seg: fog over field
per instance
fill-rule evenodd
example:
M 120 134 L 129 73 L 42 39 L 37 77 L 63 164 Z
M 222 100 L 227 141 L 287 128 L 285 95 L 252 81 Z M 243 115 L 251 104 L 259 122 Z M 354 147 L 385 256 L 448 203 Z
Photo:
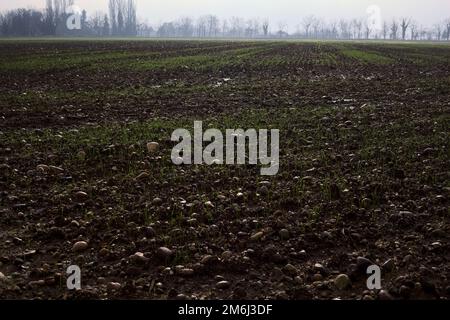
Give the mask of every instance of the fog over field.
M 181 0 L 137 0 L 138 16 L 139 20 L 148 20 L 150 24 L 156 25 L 164 21 L 174 20 L 182 16 L 198 17 L 207 14 L 213 14 L 223 18 L 229 18 L 235 16 L 239 16 L 247 18 L 267 18 L 276 23 L 284 20 L 289 26 L 289 31 L 295 31 L 295 27 L 300 23 L 303 16 L 314 15 L 327 20 L 334 20 L 364 17 L 367 15 L 366 10 L 369 6 L 375 5 L 380 7 L 383 19 L 390 20 L 395 17 L 412 17 L 425 25 L 429 26 L 448 17 L 450 13 L 450 1 L 434 0 L 425 1 L 417 0 L 317 0 L 312 2 L 305 0 L 195 0 L 188 1 Z M 11 1 L 1 0 L 0 5 L 0 11 L 22 7 L 28 7 L 40 9 L 44 7 L 44 1 L 34 0 L 21 0 Z M 104 0 L 76 0 L 75 4 L 91 13 L 98 10 L 108 12 L 108 2 Z
M 41 36 L 116 37 L 199 38 L 245 38 L 249 39 L 262 38 L 328 39 L 333 40 L 368 40 L 372 39 L 385 40 L 450 41 L 450 3 L 433 0 L 424 5 L 417 1 L 396 1 L 394 5 L 384 0 L 376 2 L 348 0 L 331 1 L 321 0 L 309 4 L 306 0 L 296 1 L 288 0 L 210 1 L 203 0 L 189 1 L 98 0 L 94 1 L 78 0 L 43 0 L 33 1 L 4 2 L 0 7 L 0 37 L 37 37 Z

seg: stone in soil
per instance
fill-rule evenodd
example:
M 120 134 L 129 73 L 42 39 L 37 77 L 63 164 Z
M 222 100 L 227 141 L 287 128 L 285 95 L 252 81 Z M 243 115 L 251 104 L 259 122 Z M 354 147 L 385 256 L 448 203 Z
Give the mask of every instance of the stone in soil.
M 166 247 L 160 247 L 157 251 L 156 253 L 159 258 L 164 259 L 166 260 L 171 258 L 173 254 L 173 251 Z
M 219 281 L 216 285 L 217 288 L 220 289 L 225 290 L 223 289 L 228 289 L 230 286 L 230 282 L 223 280 L 225 281 Z
M 159 149 L 159 143 L 155 142 L 151 142 L 147 143 L 147 148 L 148 152 L 152 154 L 152 153 L 156 153 Z
M 263 237 L 264 233 L 262 232 L 258 232 L 254 234 L 250 237 L 251 242 L 252 241 L 257 241 L 261 239 Z
M 280 237 L 282 240 L 286 240 L 290 238 L 289 237 L 290 235 L 288 230 L 286 229 L 281 229 L 279 233 Z
M 139 264 L 144 264 L 150 260 L 148 258 L 144 256 L 144 254 L 140 252 L 136 252 L 134 255 L 130 256 L 130 260 L 132 263 Z
M 88 243 L 84 241 L 78 241 L 73 245 L 72 250 L 74 252 L 80 252 L 85 251 L 88 247 Z
M 351 281 L 347 274 L 340 274 L 334 279 L 334 283 L 336 287 L 340 290 L 344 290 L 348 289 L 351 285 Z

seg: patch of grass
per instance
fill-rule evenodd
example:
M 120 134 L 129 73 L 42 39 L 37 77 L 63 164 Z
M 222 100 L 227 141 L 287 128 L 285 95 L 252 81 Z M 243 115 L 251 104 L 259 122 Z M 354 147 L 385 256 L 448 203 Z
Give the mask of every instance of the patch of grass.
M 334 53 L 328 52 L 324 52 L 324 53 L 320 55 L 320 56 L 316 61 L 316 63 L 320 65 L 333 66 L 339 63 L 336 55 Z
M 153 59 L 137 61 L 128 66 L 131 68 L 141 70 L 172 70 L 181 68 L 192 69 L 199 71 L 211 70 L 215 70 L 229 66 L 241 64 L 249 60 L 256 54 L 265 49 L 257 46 L 255 47 L 220 51 L 219 53 L 203 55 L 194 55 L 170 57 L 161 59 Z
M 365 51 L 354 49 L 343 49 L 341 52 L 344 56 L 353 59 L 360 61 L 364 63 L 377 64 L 389 64 L 394 62 L 391 58 L 383 56 L 379 54 L 367 51 Z
M 62 70 L 74 68 L 85 68 L 91 70 L 107 70 L 121 68 L 125 69 L 134 68 L 149 70 L 155 69 L 174 68 L 186 65 L 202 65 L 216 61 L 221 61 L 225 57 L 233 57 L 238 59 L 257 51 L 262 44 L 253 44 L 249 43 L 246 48 L 234 49 L 227 49 L 230 46 L 220 42 L 212 46 L 199 43 L 203 46 L 186 48 L 181 47 L 177 50 L 155 51 L 147 52 L 142 50 L 138 51 L 128 50 L 130 51 L 85 51 L 78 48 L 34 54 L 26 54 L 19 56 L 5 56 L 0 62 L 0 71 L 31 71 Z M 216 50 L 219 49 L 219 53 L 211 54 L 202 54 L 206 50 Z
M 450 57 L 448 56 L 434 55 L 427 53 L 409 53 L 406 55 L 406 59 L 411 62 L 418 65 L 427 65 L 434 64 L 438 63 L 447 64 L 450 62 Z
M 93 52 L 89 53 L 73 53 L 37 55 L 29 56 L 22 56 L 17 58 L 0 61 L 0 71 L 33 71 L 56 70 L 63 70 L 72 68 L 87 67 L 91 65 L 95 66 L 96 65 L 109 66 L 102 63 L 118 61 L 125 59 L 129 59 L 142 56 L 142 53 L 122 52 Z

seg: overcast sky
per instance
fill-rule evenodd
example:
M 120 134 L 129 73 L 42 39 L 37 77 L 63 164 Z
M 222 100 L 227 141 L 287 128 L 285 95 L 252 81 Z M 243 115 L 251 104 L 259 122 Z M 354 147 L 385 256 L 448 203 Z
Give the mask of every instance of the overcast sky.
M 412 17 L 421 23 L 429 26 L 450 17 L 450 0 L 137 0 L 138 16 L 141 20 L 147 19 L 151 25 L 156 25 L 162 21 L 173 20 L 181 16 L 188 16 L 197 17 L 204 14 L 214 14 L 222 18 L 227 18 L 233 16 L 238 16 L 246 18 L 269 18 L 274 27 L 281 21 L 285 21 L 293 28 L 300 23 L 302 16 L 313 15 L 330 20 L 338 20 L 342 18 L 350 18 L 365 17 L 367 8 L 372 5 L 377 5 L 381 10 L 381 14 L 384 19 L 390 20 L 394 17 Z M 24 7 L 42 8 L 46 0 L 0 0 L 0 10 Z M 107 12 L 107 6 L 108 0 L 74 0 L 77 5 L 91 13 L 97 10 Z

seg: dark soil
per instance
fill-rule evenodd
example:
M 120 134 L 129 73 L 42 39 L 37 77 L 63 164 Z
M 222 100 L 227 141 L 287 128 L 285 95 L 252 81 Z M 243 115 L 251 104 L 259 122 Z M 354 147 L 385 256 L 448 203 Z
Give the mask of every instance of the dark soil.
M 2 41 L 0 51 L 0 297 L 11 299 L 284 299 L 437 299 L 450 297 L 449 232 L 450 45 L 355 43 L 124 41 Z M 175 166 L 170 162 L 171 132 L 178 127 L 192 128 L 194 119 L 217 128 L 280 128 L 280 173 L 273 177 L 261 177 L 256 166 Z M 66 288 L 66 268 L 77 264 L 82 270 L 82 290 L 72 292 Z M 368 265 L 381 266 L 382 290 L 369 290 L 366 285 Z M 159 151 L 150 155 L 145 145 L 152 140 L 160 143 Z M 340 289 L 335 280 L 342 273 L 349 277 L 348 285 Z M 73 252 L 74 243 L 85 241 L 88 247 Z

